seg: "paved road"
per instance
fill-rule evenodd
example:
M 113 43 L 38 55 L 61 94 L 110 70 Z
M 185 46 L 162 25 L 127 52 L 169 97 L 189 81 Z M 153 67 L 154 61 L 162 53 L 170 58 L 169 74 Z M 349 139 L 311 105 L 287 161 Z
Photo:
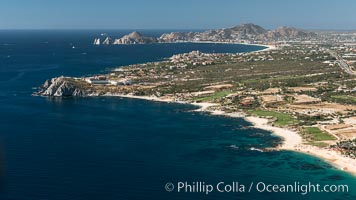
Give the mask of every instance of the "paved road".
M 343 70 L 347 73 L 351 75 L 356 75 L 356 72 L 354 72 L 344 59 L 335 52 L 330 50 L 327 51 L 332 55 L 332 56 L 336 58 L 336 62 L 340 67 Z

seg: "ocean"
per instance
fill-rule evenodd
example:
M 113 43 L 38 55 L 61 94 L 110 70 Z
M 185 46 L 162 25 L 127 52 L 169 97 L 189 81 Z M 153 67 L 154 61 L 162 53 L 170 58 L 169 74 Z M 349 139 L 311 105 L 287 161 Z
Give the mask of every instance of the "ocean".
M 196 106 L 112 97 L 62 98 L 45 98 L 30 95 L 47 79 L 58 76 L 80 76 L 104 73 L 115 67 L 131 64 L 162 60 L 175 54 L 198 50 L 204 52 L 229 53 L 254 51 L 264 48 L 257 46 L 222 44 L 195 44 L 191 43 L 108 46 L 92 46 L 93 38 L 105 32 L 118 37 L 131 31 L 124 31 L 52 31 L 42 30 L 18 31 L 0 31 L 0 200 L 96 200 L 177 199 L 356 199 L 356 178 L 335 168 L 318 158 L 290 151 L 280 151 L 262 152 L 258 149 L 279 145 L 281 139 L 264 130 L 256 129 L 242 119 L 235 119 L 218 116 L 211 116 L 205 113 L 192 112 Z M 216 190 L 208 194 L 203 192 L 178 190 L 178 182 L 190 184 L 215 185 L 222 181 L 227 185 L 237 182 L 248 187 L 253 183 L 279 184 L 310 183 L 323 185 L 330 184 L 345 184 L 349 186 L 348 192 L 327 193 L 327 192 L 303 194 L 299 192 L 260 192 L 256 190 L 235 192 L 220 192 Z M 167 183 L 172 183 L 175 187 L 172 192 L 167 192 L 165 187 Z M 142 31 L 150 35 L 158 35 L 164 31 Z

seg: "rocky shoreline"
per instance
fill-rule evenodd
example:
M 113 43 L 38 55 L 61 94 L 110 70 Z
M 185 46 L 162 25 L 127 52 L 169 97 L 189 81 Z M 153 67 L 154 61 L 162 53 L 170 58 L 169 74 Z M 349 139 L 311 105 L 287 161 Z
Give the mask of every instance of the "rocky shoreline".
M 300 52 L 299 57 L 295 57 L 296 50 L 290 47 L 282 50 L 269 47 L 265 50 L 241 54 L 205 54 L 198 51 L 176 55 L 164 61 L 125 66 L 114 70 L 108 74 L 91 77 L 76 78 L 72 77 L 58 77 L 46 81 L 35 95 L 53 97 L 78 97 L 101 96 L 114 96 L 166 102 L 185 103 L 201 106 L 200 111 L 208 112 L 214 115 L 222 115 L 230 117 L 242 117 L 254 124 L 255 127 L 271 131 L 285 140 L 278 149 L 297 151 L 317 156 L 329 162 L 338 168 L 351 173 L 356 174 L 354 159 L 342 155 L 340 151 L 336 151 L 330 148 L 315 146 L 321 144 L 329 144 L 316 140 L 313 147 L 311 141 L 304 138 L 300 131 L 305 127 L 305 121 L 299 121 L 301 127 L 297 131 L 297 124 L 294 124 L 298 116 L 285 114 L 289 111 L 280 112 L 278 105 L 282 105 L 284 109 L 292 106 L 296 108 L 313 108 L 320 105 L 319 99 L 302 94 L 303 90 L 318 91 L 315 87 L 307 86 L 293 87 L 294 93 L 288 95 L 288 88 L 284 88 L 284 93 L 279 87 L 281 82 L 276 86 L 269 85 L 266 90 L 259 87 L 264 85 L 250 80 L 258 80 L 270 74 L 289 77 L 296 75 L 311 82 L 315 80 L 315 76 L 320 76 L 320 80 L 324 80 L 325 71 L 330 69 L 333 79 L 338 79 L 337 73 L 342 73 L 333 66 L 326 68 L 322 61 L 330 58 L 325 50 L 310 50 L 315 54 L 313 58 L 305 57 L 305 52 Z M 245 111 L 249 109 L 264 109 L 272 115 L 280 115 L 290 121 L 283 125 L 275 126 L 270 121 L 260 117 L 247 117 L 241 110 Z M 308 73 L 305 75 L 304 67 L 317 64 L 321 71 L 312 76 Z M 333 104 L 333 106 L 339 106 L 345 110 L 345 116 L 350 117 L 353 113 L 346 113 L 352 106 L 345 106 Z M 287 75 L 275 70 L 276 66 L 280 66 L 279 70 L 286 70 Z M 277 107 L 266 108 L 268 102 Z M 294 65 L 297 58 L 303 65 Z M 292 52 L 292 57 L 288 57 L 288 52 Z M 306 127 L 315 127 L 308 124 Z M 289 84 L 289 79 L 284 80 Z M 319 59 L 316 63 L 313 59 Z M 295 66 L 289 68 L 289 64 Z M 268 70 L 262 72 L 258 70 Z M 331 105 L 327 102 L 326 106 Z M 318 107 L 314 110 L 319 111 Z
M 47 80 L 46 80 L 44 84 L 40 87 L 38 92 L 34 93 L 34 95 L 46 96 L 61 97 L 82 96 L 88 96 L 88 91 L 86 91 L 82 88 L 79 87 L 76 83 L 75 79 L 71 77 L 58 77 Z
M 275 127 L 268 123 L 268 119 L 253 116 L 249 116 L 244 113 L 240 112 L 232 113 L 226 113 L 225 111 L 214 108 L 218 104 L 208 103 L 196 103 L 181 101 L 177 101 L 173 99 L 163 99 L 158 97 L 152 96 L 139 96 L 123 94 L 107 94 L 101 95 L 97 93 L 92 93 L 85 96 L 105 96 L 116 97 L 129 98 L 160 102 L 171 103 L 189 104 L 194 105 L 199 107 L 199 109 L 193 110 L 199 112 L 206 112 L 212 115 L 219 115 L 227 117 L 238 118 L 242 118 L 247 121 L 251 123 L 256 128 L 265 130 L 270 131 L 277 136 L 282 138 L 283 140 L 281 145 L 274 148 L 270 148 L 267 150 L 286 150 L 299 152 L 307 154 L 321 158 L 335 167 L 340 170 L 347 172 L 351 174 L 356 175 L 356 162 L 354 162 L 354 159 L 345 156 L 339 153 L 328 148 L 322 148 L 304 144 L 305 141 L 302 138 L 298 133 L 292 130 L 285 128 Z M 75 96 L 83 96 L 81 95 L 72 95 Z
M 275 127 L 268 123 L 268 120 L 260 117 L 248 116 L 244 113 L 240 112 L 234 113 L 227 113 L 222 110 L 211 108 L 218 105 L 213 103 L 195 103 L 183 101 L 178 101 L 174 99 L 166 99 L 153 96 L 141 96 L 126 94 L 114 94 L 110 93 L 102 94 L 90 90 L 86 91 L 82 88 L 79 88 L 76 84 L 77 79 L 68 77 L 57 77 L 47 81 L 41 86 L 40 91 L 35 94 L 42 96 L 65 97 L 92 97 L 105 96 L 131 98 L 170 103 L 177 103 L 190 104 L 201 107 L 194 111 L 207 112 L 213 115 L 220 115 L 228 117 L 239 118 L 243 118 L 253 124 L 254 127 L 270 131 L 283 139 L 283 143 L 274 150 L 290 150 L 308 154 L 322 158 L 339 169 L 350 173 L 356 175 L 356 164 L 353 159 L 345 156 L 328 148 L 321 148 L 304 144 L 304 141 L 300 135 L 294 131 L 284 128 Z

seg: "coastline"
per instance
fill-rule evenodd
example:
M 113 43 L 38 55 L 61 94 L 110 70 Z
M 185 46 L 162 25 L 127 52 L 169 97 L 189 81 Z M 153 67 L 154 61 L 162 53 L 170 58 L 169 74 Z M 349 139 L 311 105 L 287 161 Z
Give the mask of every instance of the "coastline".
M 356 160 L 345 156 L 340 153 L 328 148 L 323 148 L 305 144 L 303 139 L 296 131 L 290 130 L 286 128 L 275 127 L 269 124 L 267 119 L 256 117 L 246 117 L 245 119 L 250 122 L 254 125 L 254 127 L 270 131 L 274 134 L 282 138 L 284 142 L 276 149 L 281 150 L 285 150 L 294 151 L 311 155 L 320 158 L 329 163 L 340 170 L 347 172 L 356 176 Z
M 258 52 L 265 51 L 273 50 L 277 48 L 275 45 L 262 44 L 248 43 L 232 42 L 228 42 L 210 41 L 178 41 L 174 42 L 162 42 L 163 44 L 178 43 L 195 43 L 200 44 L 198 43 L 215 44 L 235 44 L 251 46 L 256 46 L 265 47 L 264 49 L 260 50 L 259 50 L 248 52 L 246 53 L 254 53 Z
M 283 143 L 279 146 L 273 149 L 278 150 L 283 150 L 299 152 L 317 157 L 327 162 L 332 165 L 336 168 L 340 170 L 344 171 L 356 176 L 356 161 L 353 159 L 345 156 L 340 153 L 333 150 L 332 149 L 322 148 L 305 144 L 301 136 L 295 131 L 287 129 L 288 128 L 275 127 L 269 124 L 267 119 L 253 116 L 246 116 L 245 113 L 227 113 L 221 110 L 212 110 L 208 109 L 219 104 L 209 103 L 193 103 L 181 101 L 176 101 L 173 99 L 163 99 L 158 97 L 142 96 L 114 94 L 110 95 L 105 95 L 108 96 L 138 99 L 152 101 L 169 103 L 173 103 L 188 104 L 198 106 L 199 108 L 193 111 L 200 112 L 206 112 L 212 115 L 218 115 L 227 117 L 238 118 L 242 118 L 247 121 L 251 123 L 255 128 L 266 130 L 271 132 L 275 135 L 283 139 Z
M 311 155 L 322 159 L 331 164 L 338 169 L 349 173 L 356 176 L 356 163 L 354 159 L 345 156 L 335 150 L 318 147 L 305 144 L 305 141 L 303 139 L 296 131 L 287 129 L 288 128 L 275 127 L 268 123 L 268 120 L 264 118 L 248 116 L 244 113 L 239 112 L 233 113 L 227 113 L 222 110 L 216 109 L 209 109 L 213 106 L 217 106 L 220 104 L 208 103 L 193 103 L 185 101 L 177 101 L 173 98 L 169 98 L 150 96 L 139 96 L 128 94 L 127 95 L 116 93 L 108 93 L 103 95 L 94 94 L 89 96 L 104 96 L 117 97 L 138 99 L 161 102 L 172 103 L 188 104 L 198 106 L 199 108 L 193 111 L 206 112 L 212 115 L 219 115 L 229 117 L 238 118 L 242 118 L 247 121 L 251 123 L 255 128 L 263 129 L 271 132 L 275 135 L 283 139 L 283 143 L 279 146 L 271 149 L 279 150 L 283 150 L 294 151 L 302 153 Z M 184 41 L 180 42 L 172 42 L 175 43 L 210 43 L 233 44 L 251 45 L 258 46 L 266 47 L 265 49 L 248 52 L 246 52 L 247 54 L 252 53 L 272 50 L 278 48 L 274 45 L 256 44 L 251 44 L 230 42 L 198 41 Z

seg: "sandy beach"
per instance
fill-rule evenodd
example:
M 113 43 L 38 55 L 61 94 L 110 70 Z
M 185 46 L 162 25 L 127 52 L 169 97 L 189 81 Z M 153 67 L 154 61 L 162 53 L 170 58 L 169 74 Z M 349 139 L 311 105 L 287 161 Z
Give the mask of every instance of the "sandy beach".
M 320 158 L 326 161 L 331 164 L 335 167 L 341 170 L 346 171 L 356 176 L 356 160 L 345 156 L 338 152 L 328 148 L 322 148 L 314 146 L 304 144 L 302 137 L 295 131 L 285 128 L 275 127 L 269 124 L 267 119 L 263 118 L 250 116 L 246 117 L 243 113 L 226 113 L 222 111 L 217 110 L 209 111 L 208 108 L 213 105 L 217 105 L 218 104 L 200 103 L 193 104 L 202 107 L 197 111 L 207 111 L 214 115 L 221 115 L 229 117 L 241 117 L 253 124 L 255 128 L 263 129 L 270 131 L 275 135 L 280 137 L 283 139 L 283 143 L 276 149 L 281 150 L 288 150 L 295 151 L 312 155 Z
M 341 170 L 346 171 L 356 176 L 356 160 L 345 156 L 338 152 L 334 150 L 326 148 L 322 148 L 305 144 L 303 139 L 296 131 L 285 128 L 275 127 L 268 123 L 268 119 L 250 116 L 246 116 L 245 113 L 227 113 L 221 110 L 215 108 L 213 109 L 208 109 L 211 107 L 217 106 L 220 104 L 208 103 L 193 103 L 182 101 L 177 101 L 171 98 L 163 98 L 152 96 L 138 96 L 127 94 L 128 95 L 116 94 L 108 94 L 105 96 L 115 96 L 127 98 L 141 99 L 145 100 L 171 103 L 192 104 L 201 108 L 194 110 L 200 112 L 207 112 L 213 115 L 220 115 L 228 117 L 243 118 L 252 124 L 257 128 L 266 130 L 270 131 L 275 135 L 280 137 L 283 139 L 283 143 L 278 147 L 274 149 L 279 150 L 287 150 L 300 152 L 315 156 L 320 158 L 326 161 Z M 267 51 L 272 50 L 278 47 L 271 45 L 257 44 L 243 44 L 245 45 L 255 45 L 267 47 L 265 49 L 257 51 L 249 52 L 252 53 L 262 51 Z M 194 43 L 227 43 L 225 42 L 197 41 L 196 41 Z M 244 43 L 234 43 L 228 42 L 231 44 L 242 44 Z
M 268 124 L 268 120 L 263 118 L 253 117 L 246 117 L 245 119 L 253 124 L 257 128 L 271 131 L 274 134 L 282 138 L 283 138 L 283 142 L 281 146 L 278 147 L 278 149 L 283 150 L 290 150 L 304 153 L 312 155 L 321 158 L 334 166 L 339 169 L 350 173 L 356 175 L 356 160 L 345 156 L 338 152 L 328 148 L 322 148 L 314 146 L 304 144 L 302 137 L 295 131 L 277 127 L 274 127 Z
M 163 98 L 152 96 L 138 96 L 127 94 L 128 95 L 116 94 L 109 94 L 105 96 L 115 96 L 127 98 L 143 99 L 144 100 L 172 103 L 190 104 L 201 107 L 193 111 L 202 112 L 207 112 L 212 115 L 220 115 L 228 117 L 243 118 L 247 121 L 251 123 L 256 128 L 262 129 L 270 131 L 275 135 L 280 137 L 283 139 L 283 143 L 275 149 L 278 150 L 287 150 L 300 152 L 315 156 L 324 160 L 331 164 L 335 167 L 339 169 L 350 173 L 356 176 L 356 160 L 345 156 L 338 152 L 334 150 L 327 148 L 322 148 L 305 144 L 303 139 L 296 131 L 285 128 L 277 127 L 273 126 L 269 123 L 267 119 L 258 117 L 250 116 L 246 116 L 245 113 L 227 113 L 221 110 L 215 108 L 213 109 L 208 109 L 211 107 L 217 106 L 220 104 L 210 103 L 193 103 L 182 101 L 177 101 L 171 98 Z M 251 52 L 250 53 L 272 50 L 278 48 L 272 45 L 256 44 L 243 44 L 246 45 L 254 45 L 267 47 L 265 49 Z M 205 41 L 194 41 L 194 43 L 219 43 L 240 44 L 244 43 L 219 42 Z
M 172 43 L 200 43 L 217 44 L 239 44 L 243 45 L 258 46 L 266 47 L 265 49 L 254 51 L 249 52 L 249 53 L 253 53 L 257 52 L 273 50 L 277 48 L 277 47 L 273 45 L 261 44 L 247 43 L 231 42 L 226 42 L 210 41 L 181 41 L 177 42 L 169 42 Z
M 176 101 L 173 99 L 165 99 L 156 97 L 146 96 L 125 95 L 117 94 L 106 95 L 109 96 L 115 96 L 119 97 L 141 99 L 145 100 L 162 102 L 171 103 L 178 103 L 195 105 L 201 107 L 193 111 L 202 112 L 207 112 L 213 115 L 219 115 L 228 117 L 241 118 L 245 119 L 252 124 L 256 128 L 262 129 L 270 131 L 275 135 L 280 137 L 283 139 L 283 143 L 275 149 L 278 150 L 286 150 L 295 151 L 315 156 L 322 159 L 327 162 L 331 164 L 335 167 L 339 169 L 347 172 L 351 174 L 356 175 L 356 160 L 345 156 L 338 152 L 334 150 L 327 148 L 322 148 L 314 146 L 304 144 L 302 137 L 295 131 L 285 128 L 275 127 L 269 124 L 267 119 L 258 117 L 247 116 L 243 113 L 236 112 L 234 113 L 227 113 L 223 111 L 216 109 L 208 109 L 211 107 L 216 106 L 219 104 L 209 103 L 192 103 L 181 101 Z

